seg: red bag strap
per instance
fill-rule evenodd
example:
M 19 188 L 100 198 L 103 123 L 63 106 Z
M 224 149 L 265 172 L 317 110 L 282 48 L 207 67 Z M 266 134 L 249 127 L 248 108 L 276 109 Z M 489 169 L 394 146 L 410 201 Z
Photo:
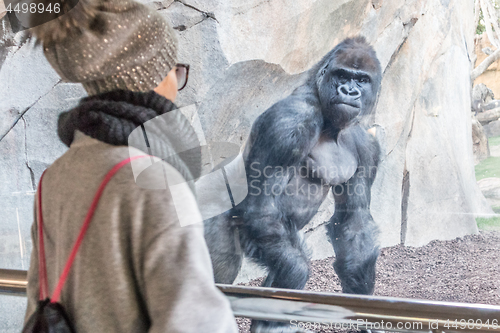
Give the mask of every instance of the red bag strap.
M 55 289 L 51 298 L 51 302 L 55 303 L 59 301 L 60 295 L 63 287 L 67 279 L 70 270 L 82 241 L 84 237 L 103 191 L 107 184 L 116 172 L 124 166 L 134 160 L 145 157 L 150 157 L 150 155 L 141 155 L 128 158 L 116 164 L 106 175 L 100 185 L 94 197 L 78 236 Z M 44 300 L 48 294 L 48 285 L 46 269 L 45 252 L 43 238 L 43 222 L 41 204 L 41 195 L 42 189 L 41 185 L 43 173 L 39 183 L 38 202 L 38 209 L 39 261 L 40 300 Z
M 48 297 L 48 286 L 46 269 L 45 254 L 43 232 L 43 221 L 41 201 L 42 185 L 42 181 L 45 171 L 44 171 L 41 176 L 39 183 L 37 197 L 37 215 L 38 229 L 39 249 L 38 253 L 39 267 L 39 299 L 43 300 Z

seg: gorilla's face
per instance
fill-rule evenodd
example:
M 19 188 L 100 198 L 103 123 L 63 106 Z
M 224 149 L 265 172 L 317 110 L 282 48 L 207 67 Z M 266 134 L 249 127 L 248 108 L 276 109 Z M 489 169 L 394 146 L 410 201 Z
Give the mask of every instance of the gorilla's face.
M 340 129 L 357 117 L 361 117 L 370 113 L 373 108 L 380 83 L 380 75 L 377 67 L 378 61 L 369 54 L 362 50 L 349 49 L 345 50 L 341 50 L 331 55 L 329 61 L 323 66 L 318 74 L 317 81 L 317 85 L 323 116 L 331 122 L 336 128 Z

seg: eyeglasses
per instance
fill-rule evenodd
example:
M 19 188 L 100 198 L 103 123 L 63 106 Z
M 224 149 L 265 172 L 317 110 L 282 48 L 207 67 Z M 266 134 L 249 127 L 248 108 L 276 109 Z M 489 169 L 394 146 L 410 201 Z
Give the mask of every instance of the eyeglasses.
M 190 68 L 189 64 L 182 64 L 178 63 L 175 67 L 176 67 L 176 75 L 178 86 L 178 91 L 182 90 L 187 84 L 189 73 L 189 68 Z

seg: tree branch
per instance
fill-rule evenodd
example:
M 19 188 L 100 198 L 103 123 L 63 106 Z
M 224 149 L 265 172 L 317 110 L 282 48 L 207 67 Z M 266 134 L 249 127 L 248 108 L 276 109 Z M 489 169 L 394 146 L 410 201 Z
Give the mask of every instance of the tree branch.
M 494 7 L 491 1 L 489 0 L 485 0 L 486 5 L 489 15 L 490 22 L 492 25 L 494 29 L 495 33 L 495 38 L 496 36 L 498 41 L 499 40 L 500 26 L 499 28 L 498 21 L 498 17 L 497 12 Z
M 475 8 L 474 12 L 475 16 L 474 22 L 475 22 L 474 26 L 477 30 L 477 28 L 479 24 L 480 14 L 481 8 L 480 10 L 480 5 L 479 1 L 481 0 L 475 0 Z M 473 68 L 474 68 L 477 60 L 477 56 L 476 52 L 472 52 L 471 57 L 472 57 L 471 62 Z M 474 40 L 474 44 L 475 46 L 479 35 L 475 35 Z
M 496 49 L 494 53 L 489 56 L 484 60 L 471 72 L 471 77 L 472 81 L 473 81 L 487 70 L 490 65 L 499 59 L 500 59 L 500 49 Z
M 485 23 L 486 32 L 489 39 L 492 45 L 496 48 L 500 48 L 500 44 L 498 40 L 497 34 L 493 30 L 492 26 L 499 25 L 494 23 L 495 19 L 496 13 L 491 13 L 488 6 L 489 2 L 489 0 L 479 0 Z
M 489 122 L 494 121 L 500 118 L 500 108 L 494 108 L 496 109 L 489 110 L 484 112 L 478 113 L 476 117 L 477 119 L 481 124 L 482 125 L 488 124 Z
M 474 10 L 475 17 L 474 21 L 475 23 L 474 27 L 476 27 L 477 28 L 479 24 L 480 12 L 481 11 L 480 6 L 480 0 L 475 0 L 475 12 Z

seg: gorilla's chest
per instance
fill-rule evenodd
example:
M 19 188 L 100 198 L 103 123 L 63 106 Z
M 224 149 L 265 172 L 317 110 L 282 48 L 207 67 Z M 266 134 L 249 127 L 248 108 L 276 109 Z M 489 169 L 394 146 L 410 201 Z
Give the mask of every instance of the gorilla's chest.
M 337 185 L 345 182 L 353 176 L 356 170 L 358 165 L 356 156 L 352 152 L 352 147 L 348 147 L 340 141 L 338 142 L 335 140 L 322 135 L 306 159 L 305 164 L 308 171 L 308 177 L 314 180 L 320 180 L 325 185 Z

